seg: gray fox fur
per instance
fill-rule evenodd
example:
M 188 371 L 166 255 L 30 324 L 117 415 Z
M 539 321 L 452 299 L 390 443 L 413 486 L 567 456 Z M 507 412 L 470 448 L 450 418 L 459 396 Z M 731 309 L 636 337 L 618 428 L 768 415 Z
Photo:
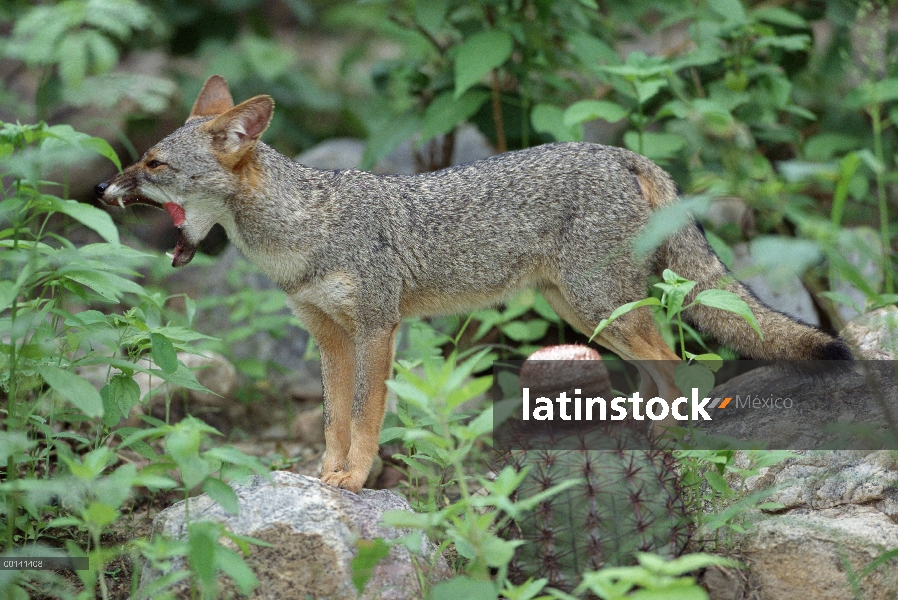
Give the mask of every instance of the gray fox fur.
M 245 256 L 288 293 L 290 305 L 320 346 L 324 385 L 326 454 L 321 479 L 354 492 L 362 488 L 377 450 L 397 327 L 404 316 L 455 313 L 501 302 L 520 288 L 536 287 L 563 319 L 588 336 L 618 306 L 645 297 L 648 276 L 667 268 L 698 283 L 690 296 L 720 285 L 748 301 L 764 334 L 763 342 L 740 316 L 696 305 L 686 315 L 692 323 L 747 357 L 771 359 L 850 358 L 850 352 L 840 339 L 767 308 L 731 276 L 710 248 L 698 226 L 689 226 L 668 238 L 649 260 L 635 260 L 630 247 L 655 210 L 677 200 L 677 188 L 669 176 L 651 161 L 628 150 L 586 143 L 555 143 L 517 151 L 432 173 L 410 176 L 380 176 L 356 170 L 326 171 L 302 166 L 258 140 L 270 121 L 274 102 L 269 96 L 257 96 L 234 107 L 226 82 L 216 75 L 207 80 L 185 125 L 155 145 L 140 161 L 97 189 L 103 200 L 111 204 L 147 203 L 166 208 L 181 231 L 172 265 L 184 266 L 216 222 Z M 597 343 L 640 365 L 643 397 L 681 395 L 672 378 L 676 356 L 662 340 L 648 308 L 641 308 L 614 321 L 597 336 Z

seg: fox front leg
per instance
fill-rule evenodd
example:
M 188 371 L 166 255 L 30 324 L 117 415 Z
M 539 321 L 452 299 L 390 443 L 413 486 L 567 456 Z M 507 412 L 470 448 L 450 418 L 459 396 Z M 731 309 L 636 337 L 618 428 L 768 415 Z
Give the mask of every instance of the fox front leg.
M 367 332 L 359 332 L 355 337 L 355 390 L 350 419 L 350 448 L 342 469 L 323 473 L 321 478 L 324 482 L 356 493 L 361 490 L 366 480 L 379 447 L 379 437 L 385 411 L 387 390 L 386 381 L 391 376 L 397 323 L 390 327 Z
M 295 309 L 299 317 L 308 329 L 319 348 L 321 358 L 324 399 L 324 430 L 326 450 L 321 473 L 322 481 L 330 473 L 342 471 L 350 448 L 350 419 L 355 391 L 355 352 L 352 338 L 346 330 L 323 311 L 313 305 L 297 305 Z

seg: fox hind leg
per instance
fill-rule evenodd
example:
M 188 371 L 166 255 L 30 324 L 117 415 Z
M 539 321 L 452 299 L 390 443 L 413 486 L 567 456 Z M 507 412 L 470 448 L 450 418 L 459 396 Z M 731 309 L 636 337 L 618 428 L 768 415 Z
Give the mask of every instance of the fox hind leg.
M 659 333 L 647 306 L 623 315 L 611 323 L 596 336 L 595 341 L 623 358 L 635 364 L 641 375 L 640 394 L 643 398 L 651 398 L 660 395 L 669 400 L 677 398 L 680 394 L 672 375 L 679 357 L 671 351 Z M 589 316 L 586 310 L 575 308 L 562 291 L 557 286 L 547 286 L 541 290 L 545 298 L 560 317 L 587 336 L 591 336 L 598 324 L 599 319 Z

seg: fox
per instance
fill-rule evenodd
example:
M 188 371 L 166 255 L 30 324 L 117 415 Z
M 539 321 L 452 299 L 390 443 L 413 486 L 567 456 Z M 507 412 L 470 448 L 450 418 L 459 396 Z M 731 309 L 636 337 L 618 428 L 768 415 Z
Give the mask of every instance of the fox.
M 626 149 L 584 142 L 548 143 L 433 172 L 413 175 L 378 175 L 359 170 L 321 170 L 303 166 L 260 141 L 272 118 L 275 100 L 262 94 L 235 105 L 226 80 L 215 74 L 205 82 L 184 125 L 150 148 L 137 162 L 95 188 L 99 199 L 109 205 L 149 204 L 166 210 L 180 234 L 171 257 L 173 268 L 187 265 L 214 224 L 220 224 L 245 257 L 287 293 L 288 304 L 320 348 L 323 387 L 325 448 L 320 480 L 357 494 L 363 487 L 378 449 L 398 326 L 404 318 L 454 314 L 501 303 L 518 290 L 536 287 L 560 317 L 588 337 L 620 305 L 645 298 L 649 278 L 667 268 L 697 283 L 686 302 L 705 289 L 728 289 L 748 303 L 764 336 L 758 336 L 741 316 L 696 304 L 686 311 L 685 320 L 743 356 L 755 359 L 852 359 L 844 340 L 767 307 L 730 273 L 710 247 L 697 220 L 669 236 L 649 256 L 637 257 L 631 247 L 655 212 L 678 201 L 679 191 L 671 176 L 650 160 Z M 680 397 L 673 375 L 679 357 L 666 345 L 647 306 L 615 318 L 594 339 L 599 345 L 638 365 L 642 397 Z

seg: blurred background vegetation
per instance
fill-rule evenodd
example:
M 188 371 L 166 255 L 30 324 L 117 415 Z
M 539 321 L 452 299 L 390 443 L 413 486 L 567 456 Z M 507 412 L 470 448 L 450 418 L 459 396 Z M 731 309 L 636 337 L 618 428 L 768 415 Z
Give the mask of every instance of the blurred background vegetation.
M 86 597 L 129 597 L 137 576 L 110 591 L 101 571 L 125 555 L 150 559 L 209 551 L 198 533 L 187 546 L 152 545 L 127 517 L 203 490 L 230 508 L 237 502 L 226 482 L 233 473 L 290 467 L 296 451 L 258 461 L 214 448 L 212 427 L 179 411 L 168 395 L 163 408 L 149 406 L 152 394 L 135 382 L 140 374 L 196 391 L 199 386 L 183 354 L 212 348 L 226 353 L 249 384 L 235 394 L 246 406 L 276 396 L 269 381 L 279 367 L 258 354 L 232 355 L 254 333 L 283 338 L 295 319 L 283 313 L 283 292 L 256 286 L 251 266 L 223 259 L 209 280 L 210 259 L 202 257 L 175 275 L 161 252 L 174 244 L 170 220 L 163 212 L 97 208 L 92 186 L 132 161 L 183 122 L 206 76 L 223 74 L 238 101 L 262 93 L 273 95 L 277 110 L 264 140 L 290 157 L 337 137 L 360 140 L 360 168 L 377 170 L 396 150 L 411 148 L 410 170 L 430 170 L 465 159 L 456 143 L 472 125 L 484 147 L 500 152 L 553 141 L 584 140 L 627 147 L 650 157 L 672 173 L 715 250 L 742 278 L 760 274 L 769 284 L 795 280 L 812 305 L 805 317 L 836 331 L 856 314 L 894 302 L 898 183 L 898 3 L 837 0 L 397 0 L 53 0 L 0 2 L 0 394 L 0 466 L 6 465 L 0 496 L 5 553 L 36 542 L 96 556 L 91 573 L 79 575 Z M 403 370 L 437 361 L 447 381 L 483 372 L 492 357 L 525 357 L 533 348 L 573 337 L 540 296 L 528 291 L 497 309 L 405 326 L 398 360 Z M 437 433 L 434 438 L 465 448 L 453 466 L 428 456 L 414 435 L 392 450 L 422 455 L 440 492 L 415 508 L 436 511 L 465 477 L 444 474 L 476 451 L 485 417 Z M 231 440 L 260 435 L 261 427 L 286 419 L 263 408 L 222 428 Z M 458 571 L 486 578 L 493 563 L 472 551 Z M 490 523 L 439 537 L 481 541 Z M 303 354 L 304 343 L 275 352 L 281 361 Z M 406 428 L 436 421 L 403 412 Z M 478 393 L 490 383 L 482 376 L 476 386 L 444 393 Z M 194 319 L 218 308 L 226 311 L 223 321 Z M 202 247 L 208 255 L 223 251 L 221 237 Z M 461 422 L 451 408 L 437 416 L 453 426 Z M 20 584 L 0 573 L 0 594 Z M 214 571 L 206 572 L 207 597 L 214 597 Z M 434 407 L 443 384 L 432 381 Z M 242 573 L 241 585 L 252 588 L 252 576 Z M 88 382 L 92 366 L 100 369 L 99 379 Z
M 894 300 L 892 251 L 895 225 L 895 119 L 898 114 L 898 47 L 893 4 L 822 0 L 783 3 L 730 0 L 636 1 L 462 0 L 346 1 L 298 0 L 67 0 L 60 2 L 7 1 L 0 9 L 0 121 L 65 123 L 108 140 L 131 161 L 182 121 L 204 78 L 216 72 L 228 79 L 237 100 L 267 92 L 278 105 L 266 141 L 290 156 L 329 138 L 348 136 L 367 141 L 361 168 L 370 168 L 409 139 L 418 151 L 418 169 L 438 168 L 452 163 L 452 137 L 459 124 L 470 121 L 499 152 L 555 140 L 586 140 L 630 147 L 670 169 L 686 195 L 698 198 L 693 209 L 711 225 L 711 243 L 728 262 L 733 244 L 750 240 L 754 262 L 775 274 L 803 277 L 824 326 L 842 326 L 838 304 L 860 308 L 869 300 L 878 304 Z M 715 219 L 711 199 L 740 198 L 747 208 L 735 219 Z M 71 190 L 85 196 L 97 173 L 90 170 L 91 180 Z M 833 291 L 836 280 L 851 284 Z

